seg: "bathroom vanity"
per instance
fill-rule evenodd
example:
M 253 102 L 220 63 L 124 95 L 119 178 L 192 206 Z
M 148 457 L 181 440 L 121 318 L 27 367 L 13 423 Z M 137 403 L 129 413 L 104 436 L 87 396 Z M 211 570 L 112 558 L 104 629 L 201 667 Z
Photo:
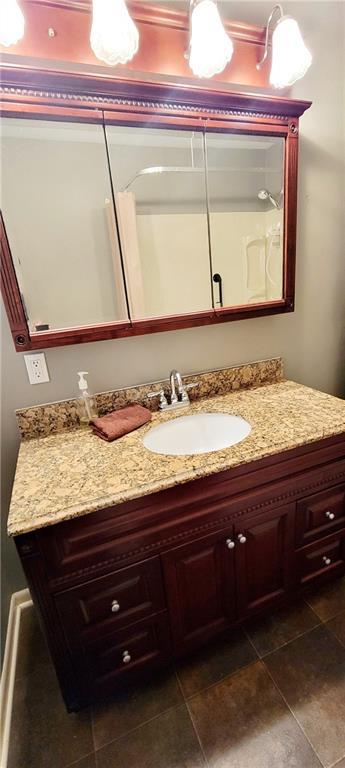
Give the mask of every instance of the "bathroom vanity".
M 226 391 L 226 377 L 223 373 L 223 392 L 218 380 L 212 396 L 193 401 L 188 413 L 227 412 L 243 416 L 252 426 L 251 434 L 239 444 L 214 453 L 192 456 L 161 456 L 144 449 L 142 438 L 155 424 L 180 414 L 153 414 L 153 422 L 109 445 L 98 439 L 84 428 L 23 440 L 20 451 L 9 520 L 9 532 L 14 537 L 35 605 L 38 609 L 68 710 L 76 710 L 121 685 L 198 649 L 229 628 L 287 602 L 307 588 L 345 573 L 345 402 L 277 377 L 245 390 Z M 26 423 L 44 418 L 31 408 Z M 139 387 L 133 394 L 140 400 Z

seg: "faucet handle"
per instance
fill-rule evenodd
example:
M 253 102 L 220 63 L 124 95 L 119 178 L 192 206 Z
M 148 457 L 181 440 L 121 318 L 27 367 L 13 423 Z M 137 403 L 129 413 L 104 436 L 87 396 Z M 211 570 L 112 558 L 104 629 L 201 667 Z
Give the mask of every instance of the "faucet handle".
M 199 386 L 199 382 L 191 382 L 183 385 L 181 394 L 181 398 L 182 402 L 190 401 L 189 400 L 188 391 L 193 388 Z
M 159 391 L 154 391 L 147 393 L 147 399 L 151 399 L 155 397 L 159 397 L 159 408 L 161 409 L 165 408 L 168 404 L 163 387 L 162 389 L 158 390 Z

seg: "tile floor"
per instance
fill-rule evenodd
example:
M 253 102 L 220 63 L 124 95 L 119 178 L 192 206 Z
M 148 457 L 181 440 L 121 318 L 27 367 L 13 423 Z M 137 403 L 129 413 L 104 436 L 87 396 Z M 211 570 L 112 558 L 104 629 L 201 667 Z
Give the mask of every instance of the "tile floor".
M 280 610 L 268 618 L 250 622 L 245 630 L 236 630 L 174 669 L 154 674 L 151 685 L 130 689 L 82 713 L 67 715 L 33 609 L 25 611 L 21 628 L 8 768 L 321 768 L 345 768 L 345 578 L 308 596 L 307 601 L 299 601 L 288 609 Z

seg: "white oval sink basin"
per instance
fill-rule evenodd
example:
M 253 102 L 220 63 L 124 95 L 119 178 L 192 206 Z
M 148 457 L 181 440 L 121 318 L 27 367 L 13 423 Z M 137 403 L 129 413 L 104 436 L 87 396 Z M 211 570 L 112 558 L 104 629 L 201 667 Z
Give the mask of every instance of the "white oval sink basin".
M 241 417 L 223 413 L 201 413 L 176 418 L 149 430 L 143 437 L 144 446 L 152 452 L 168 455 L 188 455 L 212 452 L 237 444 L 250 434 L 251 428 L 250 424 Z

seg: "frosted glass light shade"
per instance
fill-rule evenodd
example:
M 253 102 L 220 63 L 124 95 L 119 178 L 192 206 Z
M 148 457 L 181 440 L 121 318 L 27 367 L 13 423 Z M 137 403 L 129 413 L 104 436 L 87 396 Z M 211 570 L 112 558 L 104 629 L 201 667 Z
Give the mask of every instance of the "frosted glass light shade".
M 209 78 L 218 73 L 222 72 L 227 64 L 231 59 L 233 51 L 233 44 L 226 32 L 223 26 L 216 3 L 212 0 L 202 0 L 192 9 L 191 22 L 191 35 L 189 61 L 190 68 L 197 77 Z
M 15 44 L 23 37 L 25 24 L 24 16 L 16 0 L 0 0 L 0 44 L 7 47 Z
M 282 88 L 290 86 L 305 75 L 312 61 L 312 56 L 304 42 L 298 25 L 295 19 L 288 16 L 283 16 L 279 21 L 272 35 L 272 63 L 270 77 L 270 84 L 277 88 Z
M 139 43 L 139 33 L 127 10 L 125 0 L 93 0 L 93 14 L 90 41 L 91 47 L 96 57 L 101 60 L 110 65 L 123 64 L 132 59 L 138 49 Z

